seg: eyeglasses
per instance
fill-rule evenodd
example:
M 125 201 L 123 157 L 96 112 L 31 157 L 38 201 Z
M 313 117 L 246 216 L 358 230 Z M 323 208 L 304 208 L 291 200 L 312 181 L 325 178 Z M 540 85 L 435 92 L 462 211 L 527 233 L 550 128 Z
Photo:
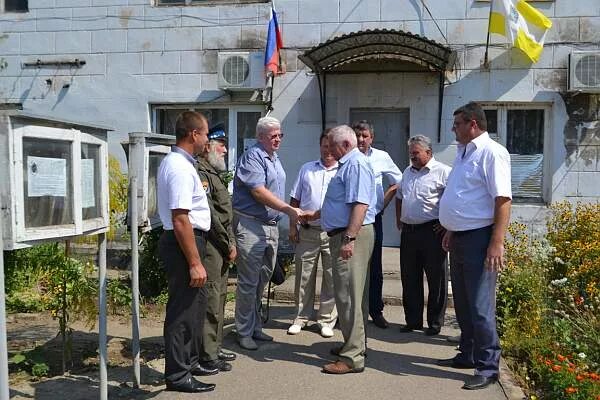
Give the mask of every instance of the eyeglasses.
M 270 136 L 269 138 L 270 140 L 274 140 L 278 138 L 281 139 L 284 137 L 284 134 L 282 133 L 278 134 L 275 134 Z

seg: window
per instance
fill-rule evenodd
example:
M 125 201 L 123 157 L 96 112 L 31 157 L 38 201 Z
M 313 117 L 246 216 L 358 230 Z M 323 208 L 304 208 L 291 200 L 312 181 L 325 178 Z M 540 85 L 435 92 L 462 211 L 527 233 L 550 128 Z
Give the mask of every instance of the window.
M 511 160 L 511 173 L 513 197 L 515 202 L 544 202 L 544 168 L 545 162 L 544 157 L 545 133 L 548 129 L 547 123 L 548 107 L 528 104 L 516 104 L 514 105 L 484 105 L 490 137 L 504 145 L 510 154 Z
M 220 105 L 212 103 L 206 103 L 201 106 L 192 104 L 152 105 L 152 129 L 155 133 L 174 135 L 175 131 L 175 122 L 178 115 L 182 112 L 188 110 L 192 110 L 200 112 L 206 116 L 209 122 L 209 126 L 213 126 L 219 123 L 223 123 L 228 137 L 228 156 L 227 163 L 229 170 L 234 166 L 238 158 L 246 148 L 255 143 L 255 132 L 256 124 L 263 114 L 264 110 L 264 106 L 250 105 Z
M 4 0 L 3 3 L 3 11 L 6 12 L 28 12 L 28 0 Z

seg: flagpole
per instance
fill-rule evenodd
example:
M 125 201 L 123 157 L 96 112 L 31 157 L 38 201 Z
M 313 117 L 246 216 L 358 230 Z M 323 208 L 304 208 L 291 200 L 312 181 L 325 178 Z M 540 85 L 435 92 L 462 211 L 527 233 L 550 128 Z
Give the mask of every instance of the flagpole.
M 485 69 L 489 69 L 490 65 L 489 64 L 488 54 L 490 39 L 490 27 L 493 4 L 494 0 L 490 0 L 490 7 L 488 19 L 488 28 L 486 44 L 484 57 L 484 61 L 483 65 Z

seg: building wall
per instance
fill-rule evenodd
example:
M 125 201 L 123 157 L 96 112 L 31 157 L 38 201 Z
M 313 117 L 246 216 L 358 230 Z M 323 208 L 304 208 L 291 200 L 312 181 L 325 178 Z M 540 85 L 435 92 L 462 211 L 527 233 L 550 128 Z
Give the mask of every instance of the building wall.
M 214 6 L 154 7 L 149 0 L 29 0 L 30 13 L 0 15 L 0 54 L 4 61 L 0 76 L 0 98 L 6 102 L 20 102 L 30 111 L 112 126 L 111 151 L 123 162 L 124 156 L 119 144 L 130 131 L 150 130 L 149 103 L 186 103 L 207 102 L 224 96 L 217 86 L 217 54 L 219 50 L 261 50 L 264 46 L 270 3 L 234 4 Z M 435 145 L 440 159 L 451 162 L 454 152 L 451 124 L 454 109 L 470 100 L 551 103 L 550 148 L 545 156 L 550 158 L 549 202 L 564 199 L 595 201 L 600 197 L 600 166 L 599 158 L 600 134 L 598 97 L 582 94 L 575 96 L 566 94 L 568 54 L 574 50 L 594 50 L 600 47 L 600 2 L 596 0 L 558 0 L 532 3 L 552 19 L 554 26 L 547 37 L 542 59 L 534 65 L 529 65 L 519 51 L 507 49 L 501 37 L 494 37 L 490 48 L 491 70 L 481 69 L 486 38 L 489 2 L 468 0 L 426 1 L 435 21 L 417 0 L 277 0 L 276 4 L 284 38 L 287 73 L 275 80 L 273 115 L 282 120 L 286 136 L 281 152 L 288 174 L 288 188 L 302 162 L 318 156 L 316 142 L 321 128 L 319 94 L 316 79 L 297 58 L 299 53 L 332 37 L 364 29 L 380 28 L 399 29 L 425 36 L 455 49 L 458 54 L 457 69 L 449 74 L 444 100 L 441 142 Z M 427 133 L 437 140 L 437 77 L 426 74 L 371 74 L 337 77 L 328 88 L 328 124 L 343 123 L 349 103 L 375 107 L 411 107 L 411 133 Z M 22 68 L 22 62 L 83 58 L 87 64 L 81 68 Z M 517 206 L 513 218 L 531 222 L 537 220 L 545 210 L 538 206 Z

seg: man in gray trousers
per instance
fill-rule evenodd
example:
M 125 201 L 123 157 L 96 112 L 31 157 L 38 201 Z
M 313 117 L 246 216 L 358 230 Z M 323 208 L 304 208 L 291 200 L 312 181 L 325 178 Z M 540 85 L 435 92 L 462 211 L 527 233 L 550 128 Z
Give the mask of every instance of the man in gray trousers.
M 262 331 L 262 323 L 259 312 L 259 308 L 263 292 L 272 275 L 276 261 L 279 235 L 278 230 L 278 223 L 283 213 L 287 214 L 293 223 L 304 214 L 301 210 L 284 203 L 286 175 L 276 152 L 279 148 L 283 137 L 279 121 L 272 117 L 263 117 L 258 121 L 256 129 L 257 143 L 242 154 L 237 164 L 234 182 L 233 204 L 234 214 L 233 226 L 238 250 L 237 266 L 238 278 L 236 296 L 235 323 L 240 347 L 254 351 L 259 348 L 255 340 L 272 342 L 273 338 Z

